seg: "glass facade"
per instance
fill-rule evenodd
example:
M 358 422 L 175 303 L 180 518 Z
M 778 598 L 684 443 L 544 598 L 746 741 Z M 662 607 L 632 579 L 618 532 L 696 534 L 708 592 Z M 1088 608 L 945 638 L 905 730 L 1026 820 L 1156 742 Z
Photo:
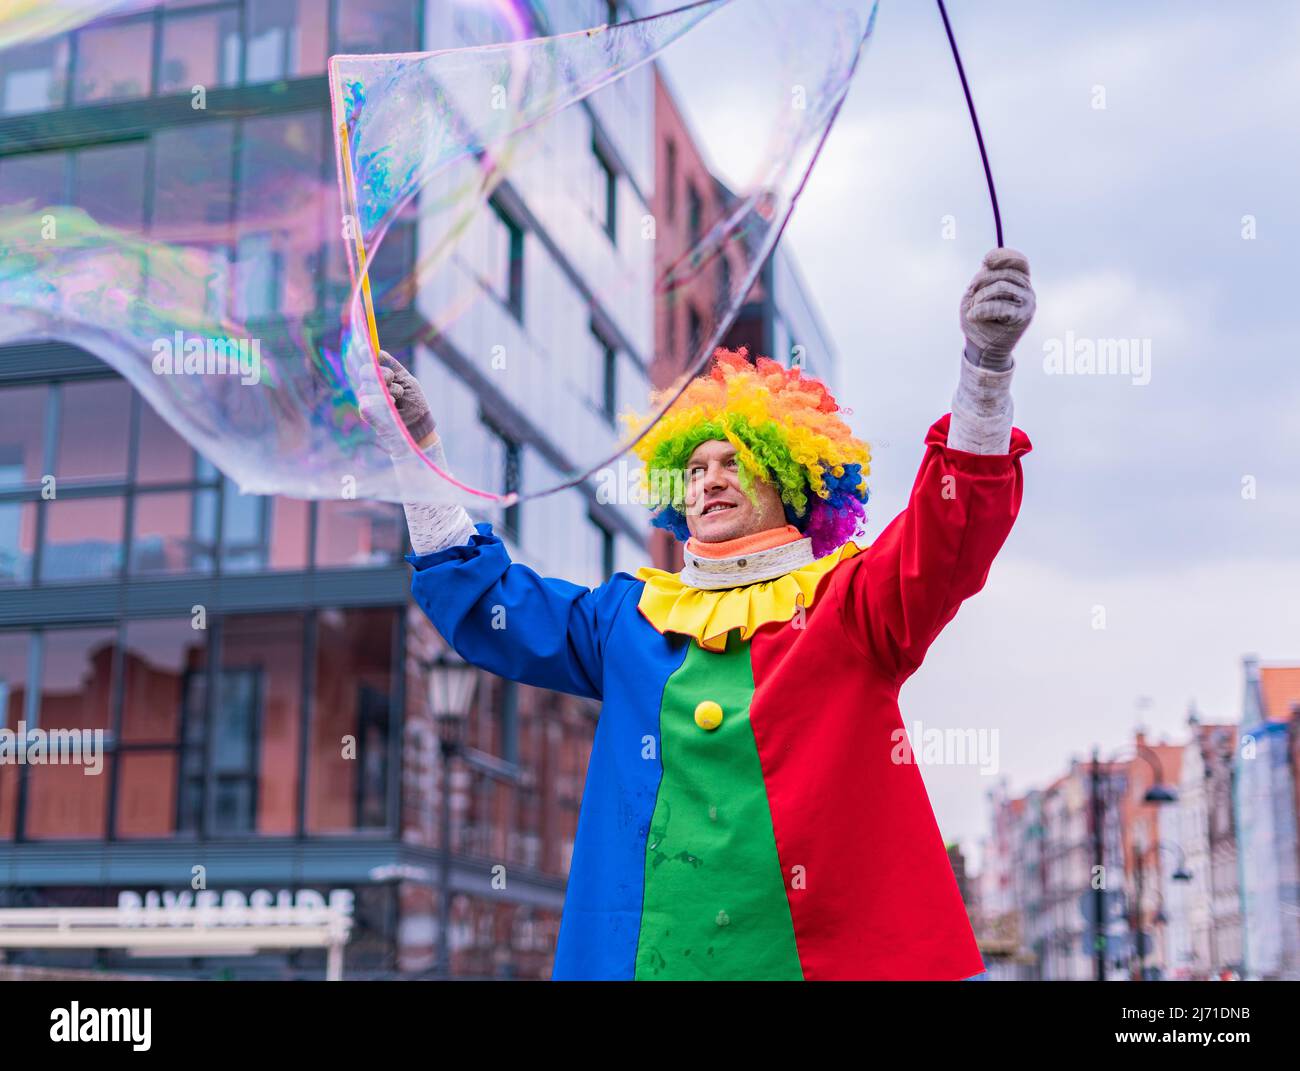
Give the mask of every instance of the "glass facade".
M 230 2 L 161 5 L 156 9 L 88 25 L 51 39 L 7 50 L 0 57 L 0 114 L 14 115 L 80 105 L 127 101 L 151 96 L 191 92 L 194 86 L 215 89 L 323 75 L 330 52 L 400 52 L 419 47 L 419 5 L 406 0 L 237 0 Z
M 398 563 L 403 552 L 404 529 L 401 507 L 393 503 L 315 501 L 247 495 L 200 456 L 121 379 L 106 378 L 0 388 L 0 418 L 0 448 L 0 590 L 149 577 L 242 573 Z
M 79 764 L 0 764 L 0 840 L 82 840 L 201 836 L 294 836 L 304 831 L 337 833 L 396 828 L 390 799 L 398 607 L 350 608 L 227 615 L 196 629 L 194 617 L 135 619 L 104 627 L 0 629 L 0 693 L 6 728 L 101 730 L 105 759 L 98 772 Z M 306 777 L 306 809 L 299 792 Z
M 420 664 L 442 641 L 399 590 L 370 591 L 405 570 L 405 518 L 396 504 L 244 495 L 116 374 L 87 360 L 68 373 L 46 368 L 44 349 L 22 367 L 0 352 L 0 709 L 4 728 L 101 730 L 107 751 L 99 774 L 77 766 L 0 764 L 0 906 L 107 906 L 135 888 L 104 876 L 116 840 L 169 875 L 175 846 L 213 840 L 247 846 L 247 859 L 283 858 L 276 886 L 298 886 L 295 858 L 347 837 L 348 854 L 392 861 L 415 851 L 414 877 L 351 876 L 356 927 L 347 951 L 347 974 L 431 971 L 439 913 L 435 861 L 446 807 L 458 867 L 511 866 L 511 885 L 530 895 L 454 896 L 449 934 L 454 974 L 547 977 L 595 722 L 592 706 L 483 675 L 469 720 L 469 746 L 505 764 L 493 772 L 459 757 L 443 770 Z M 258 321 L 264 337 L 302 322 L 328 326 L 349 286 L 331 191 L 310 240 L 286 250 L 247 225 L 251 218 L 279 219 L 294 205 L 289 177 L 313 172 L 333 191 L 334 163 L 323 72 L 328 54 L 446 47 L 462 23 L 490 38 L 502 30 L 483 13 L 407 0 L 177 0 L 0 53 L 0 129 L 25 130 L 17 117 L 95 106 L 105 143 L 87 145 L 84 130 L 28 147 L 0 138 L 0 206 L 77 206 L 97 221 L 183 245 L 197 233 L 229 262 L 209 283 L 209 311 Z M 620 85 L 560 130 L 558 150 L 578 171 L 564 186 L 587 230 L 573 230 L 537 190 L 518 184 L 478 218 L 464 252 L 491 294 L 466 317 L 465 330 L 504 344 L 510 374 L 490 377 L 499 396 L 482 399 L 442 367 L 422 336 L 392 350 L 421 377 L 436 373 L 449 395 L 438 416 L 457 476 L 504 492 L 559 481 L 563 474 L 527 429 L 569 421 L 571 401 L 593 420 L 574 429 L 575 455 L 591 456 L 613 441 L 613 412 L 644 395 L 651 320 L 622 297 L 597 315 L 595 289 L 620 257 L 650 259 L 631 229 L 647 210 L 634 190 L 646 188 L 644 77 L 637 92 Z M 579 488 L 491 515 L 517 556 L 544 573 L 594 585 L 643 559 L 642 541 Z M 417 255 L 414 219 L 397 219 L 371 267 L 379 317 L 427 315 L 403 281 Z M 85 874 L 16 883 L 4 867 L 29 845 L 77 842 Z M 314 951 L 191 965 L 207 975 L 319 977 L 323 957 Z M 140 960 L 115 952 L 31 953 L 10 960 L 175 972 L 176 962 Z M 210 95 L 243 88 L 175 121 L 150 98 L 190 96 L 198 86 Z M 612 19 L 604 4 L 556 4 L 565 30 Z M 450 343 L 476 357 L 492 350 L 458 333 Z M 524 371 L 550 367 L 546 393 Z M 140 272 L 140 299 L 159 297 Z M 223 888 L 257 888 L 234 877 Z

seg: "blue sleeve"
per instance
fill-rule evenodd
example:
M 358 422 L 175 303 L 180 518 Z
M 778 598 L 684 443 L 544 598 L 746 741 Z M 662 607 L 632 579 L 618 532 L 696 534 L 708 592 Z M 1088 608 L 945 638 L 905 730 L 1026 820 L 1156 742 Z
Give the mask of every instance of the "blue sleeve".
M 642 583 L 621 572 L 594 590 L 560 579 L 544 578 L 525 565 L 512 562 L 500 537 L 494 535 L 490 523 L 479 523 L 469 541 L 424 555 L 408 554 L 405 559 L 414 567 L 411 593 L 448 644 L 468 662 L 506 679 L 599 700 L 602 696 L 604 646 L 614 617 L 627 595 Z

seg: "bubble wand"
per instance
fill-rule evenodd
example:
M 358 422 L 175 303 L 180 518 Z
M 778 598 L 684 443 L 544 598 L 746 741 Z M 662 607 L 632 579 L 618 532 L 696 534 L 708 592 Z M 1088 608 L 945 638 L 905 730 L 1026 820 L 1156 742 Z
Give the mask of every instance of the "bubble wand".
M 377 376 L 380 370 L 379 361 L 380 347 L 376 319 L 368 273 L 365 246 L 361 232 L 347 123 L 339 123 L 339 145 L 341 168 L 344 180 L 344 191 L 347 199 L 358 272 L 360 276 L 362 300 L 367 322 L 368 334 L 372 347 L 372 360 Z M 452 485 L 469 494 L 497 502 L 506 508 L 518 500 L 518 492 L 509 492 L 503 495 L 472 488 L 437 466 L 420 448 L 398 415 L 391 393 L 386 392 L 386 400 L 394 419 L 408 443 L 426 466 Z
M 368 274 L 365 246 L 361 235 L 354 176 L 352 171 L 349 137 L 346 122 L 339 124 L 339 140 L 349 213 L 348 219 L 350 223 L 361 282 L 362 297 L 369 335 L 376 359 L 380 350 L 376 320 Z

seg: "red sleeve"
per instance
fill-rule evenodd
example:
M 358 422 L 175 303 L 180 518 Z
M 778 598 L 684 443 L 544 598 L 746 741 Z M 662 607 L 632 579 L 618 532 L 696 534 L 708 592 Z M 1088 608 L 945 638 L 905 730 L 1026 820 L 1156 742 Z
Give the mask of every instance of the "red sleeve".
M 926 452 L 907 505 L 868 549 L 844 563 L 850 571 L 841 606 L 845 631 L 886 676 L 902 681 L 919 666 L 930 644 L 955 614 L 962 601 L 982 589 L 993 560 L 1009 534 L 1022 498 L 1021 456 L 1032 448 L 1027 435 L 1013 427 L 1009 454 L 979 455 L 947 447 L 949 414 L 931 426 L 926 439 Z

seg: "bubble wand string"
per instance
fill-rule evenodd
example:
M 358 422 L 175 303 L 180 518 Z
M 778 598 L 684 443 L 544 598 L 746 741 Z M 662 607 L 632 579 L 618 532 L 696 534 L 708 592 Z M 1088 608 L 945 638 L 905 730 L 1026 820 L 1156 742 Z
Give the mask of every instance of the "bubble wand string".
M 956 65 L 976 137 L 990 196 L 995 225 L 997 247 L 1003 247 L 1003 232 L 996 192 L 987 153 L 985 147 L 977 114 L 962 62 L 945 7 L 944 0 L 936 0 Z

